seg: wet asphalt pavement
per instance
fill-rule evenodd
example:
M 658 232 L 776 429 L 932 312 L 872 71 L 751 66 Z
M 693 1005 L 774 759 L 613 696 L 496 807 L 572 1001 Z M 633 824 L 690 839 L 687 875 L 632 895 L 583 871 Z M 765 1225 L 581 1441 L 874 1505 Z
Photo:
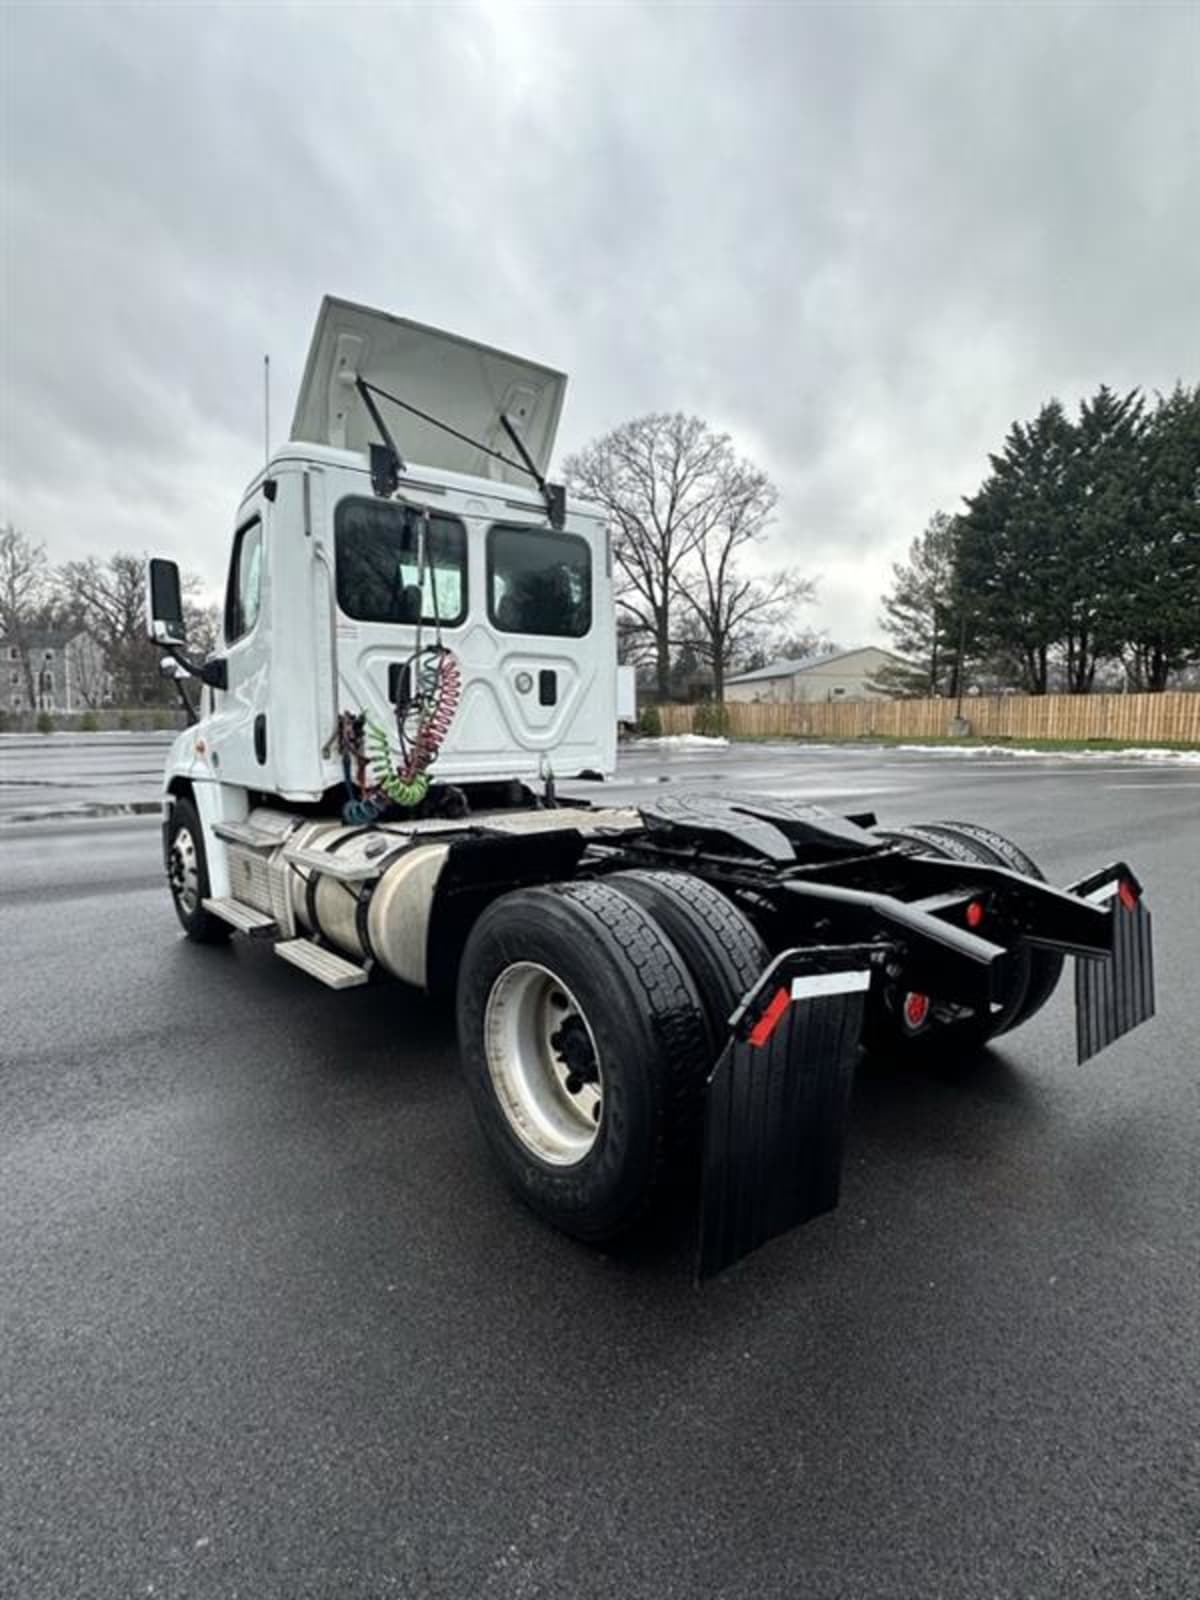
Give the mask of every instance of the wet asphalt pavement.
M 204 950 L 181 941 L 161 877 L 154 816 L 56 814 L 155 799 L 163 737 L 0 742 L 0 974 L 0 1595 L 17 1600 L 119 1597 L 709 1597 L 909 1599 L 1200 1596 L 1200 995 L 1200 768 L 765 746 L 633 755 L 610 793 L 628 799 L 668 784 L 798 793 L 899 821 L 965 816 L 1023 842 L 1059 882 L 1125 854 L 1144 878 L 1156 921 L 1160 1017 L 1083 1068 L 1075 1067 L 1069 994 L 957 1076 L 868 1066 L 859 1075 L 842 1207 L 696 1291 L 684 1243 L 668 1238 L 614 1255 L 556 1237 L 507 1196 L 490 1165 L 458 1079 L 449 1019 L 397 985 L 330 993 L 256 945 Z

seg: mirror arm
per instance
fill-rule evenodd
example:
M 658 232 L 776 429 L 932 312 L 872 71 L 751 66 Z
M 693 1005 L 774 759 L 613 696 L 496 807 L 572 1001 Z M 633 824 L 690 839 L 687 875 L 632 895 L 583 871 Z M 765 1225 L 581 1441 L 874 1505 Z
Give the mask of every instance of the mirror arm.
M 184 710 L 187 726 L 194 726 L 198 721 L 198 712 L 193 702 L 187 692 L 181 679 L 175 677 L 174 682 L 178 696 Z
M 185 670 L 189 675 L 198 678 L 209 687 L 224 690 L 228 687 L 227 661 L 222 657 L 213 657 L 203 663 L 197 663 L 183 653 L 178 645 L 166 644 L 159 647 L 166 650 Z

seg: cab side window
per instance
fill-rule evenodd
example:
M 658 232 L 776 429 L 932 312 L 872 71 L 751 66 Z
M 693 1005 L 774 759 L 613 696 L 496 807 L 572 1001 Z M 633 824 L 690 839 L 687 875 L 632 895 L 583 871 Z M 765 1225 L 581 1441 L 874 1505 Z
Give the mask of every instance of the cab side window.
M 233 548 L 225 606 L 224 632 L 226 644 L 231 644 L 250 632 L 256 623 L 261 606 L 263 562 L 263 533 L 261 521 L 256 517 L 236 532 Z

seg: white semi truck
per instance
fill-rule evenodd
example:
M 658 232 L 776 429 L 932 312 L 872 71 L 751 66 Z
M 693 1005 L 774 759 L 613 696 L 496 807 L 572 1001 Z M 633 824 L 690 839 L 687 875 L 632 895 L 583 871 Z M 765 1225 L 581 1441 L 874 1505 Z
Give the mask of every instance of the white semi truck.
M 836 1204 L 852 1073 L 859 1050 L 967 1053 L 1041 1009 L 1073 954 L 1081 1060 L 1153 1013 L 1149 915 L 1133 872 L 1119 862 L 1064 890 L 1050 888 L 1016 845 L 962 822 L 880 831 L 874 819 L 748 795 L 664 798 L 635 808 L 595 804 L 595 781 L 614 773 L 618 712 L 611 544 L 602 514 L 546 480 L 567 380 L 551 368 L 330 297 L 320 309 L 290 435 L 243 495 L 234 522 L 220 649 L 203 663 L 188 656 L 177 566 L 155 559 L 147 568 L 149 630 L 169 669 L 200 680 L 200 715 L 174 742 L 165 768 L 163 859 L 184 933 L 200 943 L 249 936 L 332 990 L 351 990 L 381 975 L 455 1000 L 463 1068 L 482 1127 L 512 1186 L 551 1223 L 587 1241 L 615 1238 L 682 1194 L 700 1195 L 700 1275 L 712 1274 L 775 1234 Z

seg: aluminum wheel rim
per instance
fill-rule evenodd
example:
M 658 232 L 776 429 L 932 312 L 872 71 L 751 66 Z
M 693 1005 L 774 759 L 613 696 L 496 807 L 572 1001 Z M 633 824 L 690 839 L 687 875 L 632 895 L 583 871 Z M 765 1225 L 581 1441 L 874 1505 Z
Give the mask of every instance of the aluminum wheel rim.
M 198 907 L 200 899 L 200 883 L 199 864 L 194 840 L 188 827 L 181 827 L 176 833 L 172 841 L 169 860 L 168 873 L 171 890 L 177 902 L 186 915 L 191 916 Z
M 599 1055 L 590 1024 L 569 987 L 550 969 L 534 962 L 517 962 L 505 969 L 492 985 L 484 1015 L 485 1056 L 497 1099 L 513 1132 L 529 1150 L 551 1166 L 572 1166 L 586 1158 L 596 1142 L 603 1113 L 603 1080 Z

